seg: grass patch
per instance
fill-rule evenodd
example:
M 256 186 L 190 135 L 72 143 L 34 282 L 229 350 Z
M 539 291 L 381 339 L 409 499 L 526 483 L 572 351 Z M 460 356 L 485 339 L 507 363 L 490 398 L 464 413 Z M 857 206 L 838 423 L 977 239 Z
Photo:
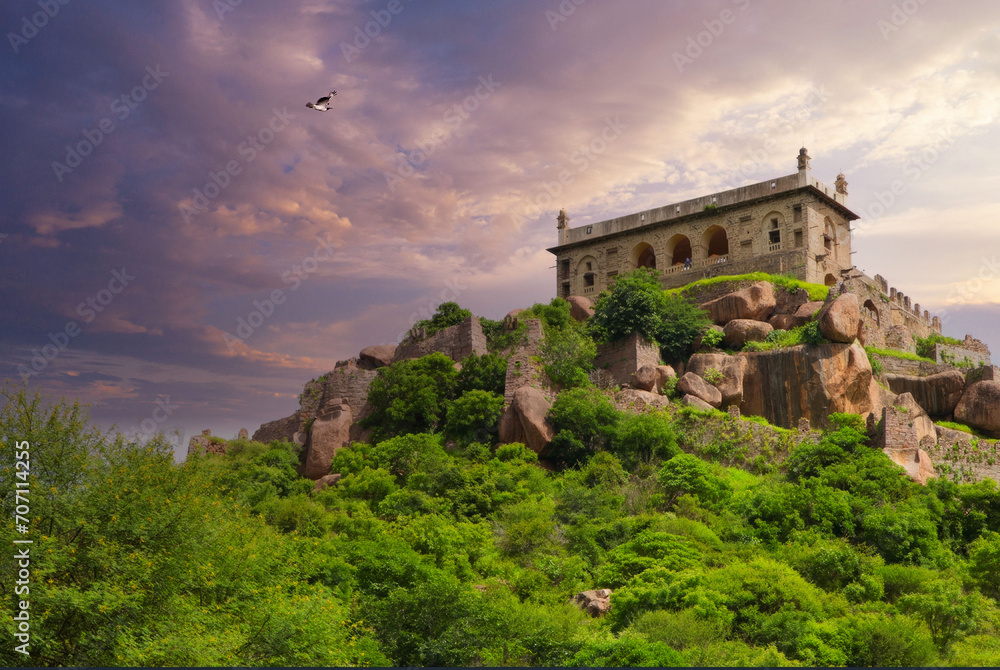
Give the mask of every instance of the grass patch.
M 881 349 L 869 346 L 864 348 L 870 356 L 875 355 L 907 360 L 918 361 L 922 362 L 935 363 L 933 359 L 926 358 L 913 353 L 895 350 Z
M 958 431 L 972 435 L 976 435 L 976 432 L 970 427 L 964 424 L 947 421 L 937 421 L 936 425 L 949 429 Z
M 742 351 L 768 351 L 805 344 L 820 344 L 826 341 L 820 333 L 816 322 L 811 322 L 788 331 L 776 330 L 769 333 L 765 341 L 747 342 Z
M 751 282 L 769 281 L 776 287 L 782 288 L 791 293 L 800 288 L 805 289 L 809 295 L 810 301 L 824 301 L 829 293 L 829 287 L 823 285 L 810 283 L 791 277 L 783 275 L 776 275 L 760 272 L 741 275 L 725 275 L 696 281 L 682 287 L 666 290 L 667 293 L 683 294 L 690 290 L 726 282 L 753 281 Z

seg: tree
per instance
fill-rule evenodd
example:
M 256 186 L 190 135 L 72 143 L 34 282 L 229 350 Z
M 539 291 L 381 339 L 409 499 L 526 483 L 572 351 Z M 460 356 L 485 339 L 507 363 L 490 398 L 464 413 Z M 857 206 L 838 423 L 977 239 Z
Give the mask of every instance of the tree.
M 560 393 L 550 409 L 547 417 L 556 432 L 556 436 L 552 443 L 554 458 L 570 466 L 582 462 L 604 447 L 613 435 L 620 416 L 611 401 L 598 390 L 593 388 L 573 388 Z
M 673 363 L 684 359 L 692 352 L 692 345 L 699 335 L 707 329 L 711 322 L 706 312 L 677 294 L 670 294 L 665 296 L 662 308 L 659 315 L 661 322 L 655 336 L 656 341 L 660 344 L 662 358 Z
M 689 494 L 697 496 L 703 504 L 708 505 L 719 502 L 729 496 L 731 489 L 725 481 L 712 473 L 708 465 L 698 457 L 683 453 L 675 456 L 665 463 L 659 472 L 659 481 L 668 496 L 668 504 L 672 504 L 681 495 Z
M 507 358 L 496 354 L 488 354 L 480 356 L 474 352 L 461 361 L 461 369 L 457 375 L 455 392 L 457 396 L 472 390 L 479 390 L 504 395 L 506 378 Z
M 587 323 L 591 331 L 600 342 L 611 342 L 638 332 L 648 340 L 656 342 L 662 323 L 666 300 L 658 280 L 659 272 L 646 268 L 639 268 L 627 274 L 618 277 L 612 287 L 599 295 L 594 306 L 594 313 Z
M 445 428 L 445 434 L 463 446 L 476 442 L 487 443 L 492 442 L 497 432 L 497 422 L 503 410 L 504 397 L 498 394 L 480 390 L 472 390 L 465 393 L 453 402 L 449 410 Z
M 387 368 L 382 368 L 370 385 L 367 399 L 372 409 L 371 414 L 361 422 L 362 426 L 373 429 L 372 441 L 377 443 L 398 434 L 429 432 L 437 430 L 445 418 L 448 402 L 453 397 L 457 373 L 451 360 L 443 354 L 436 352 L 416 360 L 399 361 Z

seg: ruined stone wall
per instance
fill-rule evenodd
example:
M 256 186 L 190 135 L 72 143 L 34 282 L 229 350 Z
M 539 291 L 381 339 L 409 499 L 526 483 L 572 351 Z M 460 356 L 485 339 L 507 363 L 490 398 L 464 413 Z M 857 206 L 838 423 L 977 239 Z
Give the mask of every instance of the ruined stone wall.
M 857 295 L 862 310 L 862 319 L 866 345 L 881 348 L 890 348 L 915 353 L 915 338 L 923 338 L 940 332 L 940 319 L 931 315 L 918 304 L 913 304 L 910 298 L 889 285 L 879 274 L 872 278 L 854 270 L 850 277 L 843 281 L 843 290 Z
M 528 385 L 543 386 L 541 367 L 536 359 L 539 354 L 543 335 L 541 319 L 528 319 L 525 336 L 522 343 L 508 359 L 505 382 L 505 407 L 509 406 L 513 400 L 514 394 L 518 388 Z
M 935 464 L 938 474 L 957 482 L 974 482 L 989 478 L 1000 482 L 1000 451 L 996 442 L 975 438 L 971 435 L 957 431 L 939 429 L 939 437 L 936 445 L 927 450 Z
M 275 440 L 291 441 L 294 434 L 301 431 L 305 420 L 301 414 L 297 412 L 291 416 L 262 424 L 253 435 L 251 440 L 264 443 L 269 443 Z
M 414 329 L 408 337 L 398 346 L 392 362 L 420 358 L 431 353 L 440 352 L 457 362 L 473 353 L 484 356 L 488 352 L 486 338 L 478 318 L 473 315 L 459 324 L 444 329 L 429 337 L 423 338 L 422 333 Z
M 649 342 L 636 332 L 630 336 L 611 343 L 598 345 L 597 357 L 594 362 L 595 368 L 605 370 L 614 380 L 618 384 L 624 384 L 629 382 L 633 373 L 644 365 L 655 366 L 659 364 L 660 354 L 657 346 Z
M 924 361 L 909 360 L 875 354 L 872 355 L 882 364 L 884 373 L 889 374 L 923 377 L 941 373 L 954 369 L 951 365 L 940 365 Z
M 935 347 L 935 358 L 938 363 L 946 363 L 951 362 L 957 365 L 961 365 L 966 366 L 966 362 L 973 367 L 992 366 L 990 354 L 988 350 L 984 352 L 966 348 L 963 346 L 947 345 L 939 343 Z

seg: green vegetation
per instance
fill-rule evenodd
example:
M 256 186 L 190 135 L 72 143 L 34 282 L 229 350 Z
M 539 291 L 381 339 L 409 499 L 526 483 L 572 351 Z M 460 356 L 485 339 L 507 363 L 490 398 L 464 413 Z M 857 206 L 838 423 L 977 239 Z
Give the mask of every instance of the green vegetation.
M 817 322 L 814 321 L 787 331 L 779 329 L 771 332 L 763 342 L 751 341 L 744 345 L 744 351 L 767 351 L 805 344 L 817 345 L 827 342 L 820 332 Z
M 917 355 L 924 359 L 935 361 L 935 349 L 937 344 L 952 345 L 961 345 L 962 341 L 935 333 L 925 338 L 915 337 L 916 351 Z
M 941 427 L 966 433 L 974 436 L 977 433 L 972 428 L 964 424 L 950 421 L 936 421 L 935 423 Z
M 905 360 L 919 361 L 923 362 L 934 363 L 934 360 L 909 352 L 891 349 L 884 349 L 868 346 L 864 347 L 870 358 L 874 355 L 895 358 Z
M 441 330 L 458 324 L 473 315 L 470 310 L 461 308 L 457 303 L 451 302 L 444 302 L 439 305 L 434 315 L 429 319 L 419 321 L 414 327 L 425 329 L 427 337 L 431 336 Z
M 808 292 L 810 301 L 824 301 L 829 293 L 829 287 L 824 285 L 808 283 L 786 275 L 773 275 L 761 272 L 755 272 L 742 275 L 726 275 L 699 280 L 675 289 L 668 289 L 668 293 L 684 294 L 702 287 L 731 282 L 743 282 L 750 283 L 764 281 L 769 281 L 777 288 L 782 288 L 790 292 L 794 291 L 800 288 L 804 289 Z
M 8 388 L 0 418 L 0 468 L 6 481 L 15 481 L 15 444 L 31 443 L 32 657 L 23 659 L 8 643 L 0 652 L 4 665 L 285 666 L 591 666 L 1000 665 L 1000 488 L 991 480 L 965 485 L 938 478 L 921 487 L 868 442 L 861 416 L 831 415 L 829 428 L 800 443 L 785 430 L 765 452 L 758 426 L 687 408 L 636 415 L 621 412 L 596 388 L 562 390 L 548 415 L 556 431 L 554 469 L 539 468 L 537 455 L 520 444 L 497 445 L 495 427 L 502 400 L 495 390 L 495 364 L 478 359 L 463 380 L 447 359 L 430 356 L 381 370 L 369 400 L 380 414 L 377 440 L 338 449 L 331 466 L 343 479 L 321 492 L 297 476 L 298 445 L 228 440 L 225 454 L 197 456 L 178 466 L 159 437 L 143 444 L 89 427 L 84 410 Z M 570 602 L 574 593 L 597 588 L 614 588 L 608 615 L 594 619 Z M 7 511 L 15 506 L 13 486 L 0 492 Z M 8 547 L 18 536 L 9 522 L 0 533 Z M 8 613 L 16 610 L 11 587 L 0 598 Z M 11 560 L 0 567 L 4 583 L 14 583 Z M 14 621 L 7 616 L 3 632 L 13 641 Z

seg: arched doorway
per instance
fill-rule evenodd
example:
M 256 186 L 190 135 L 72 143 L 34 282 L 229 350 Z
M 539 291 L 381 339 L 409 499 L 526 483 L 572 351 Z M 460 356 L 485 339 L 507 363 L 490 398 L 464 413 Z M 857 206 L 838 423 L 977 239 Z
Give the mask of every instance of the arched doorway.
M 702 238 L 702 245 L 707 251 L 707 258 L 710 259 L 720 257 L 727 256 L 729 252 L 728 236 L 725 229 L 720 226 L 715 225 L 710 227 L 704 234 Z
M 827 274 L 825 280 L 825 285 L 829 287 L 835 286 L 837 283 L 836 277 L 832 274 Z
M 640 243 L 631 251 L 630 258 L 633 268 L 647 268 L 656 269 L 656 256 L 653 247 L 647 243 Z
M 686 236 L 678 234 L 672 237 L 667 243 L 668 253 L 671 259 L 671 265 L 683 265 L 687 259 L 692 258 L 692 246 L 690 241 Z

